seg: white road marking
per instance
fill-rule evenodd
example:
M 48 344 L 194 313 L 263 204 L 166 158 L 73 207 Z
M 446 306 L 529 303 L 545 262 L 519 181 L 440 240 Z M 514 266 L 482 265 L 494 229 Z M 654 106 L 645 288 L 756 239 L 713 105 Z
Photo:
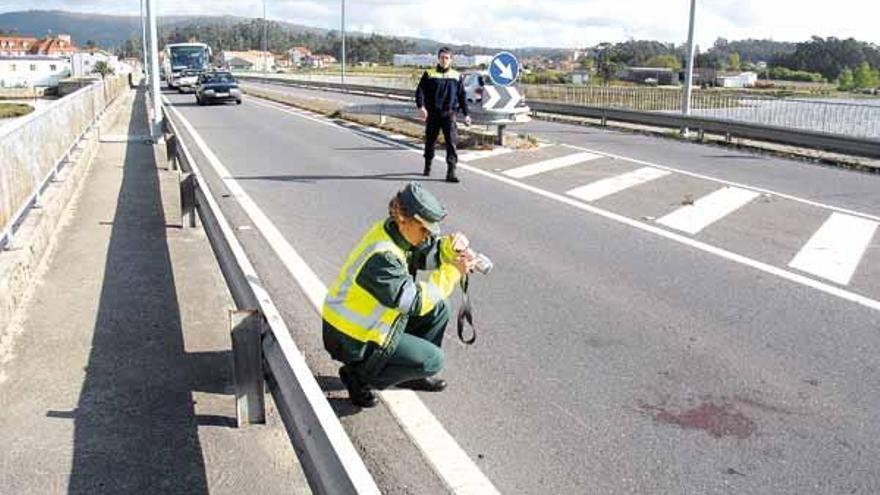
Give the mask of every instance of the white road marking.
M 580 199 L 586 201 L 594 201 L 622 191 L 651 181 L 671 174 L 671 172 L 661 170 L 651 167 L 645 167 L 634 171 L 613 177 L 596 181 L 592 183 L 569 190 L 566 194 Z
M 497 490 L 414 392 L 406 390 L 385 390 L 379 394 L 394 415 L 406 430 L 412 440 L 423 453 L 443 481 L 454 494 L 499 494 Z M 175 107 L 170 107 L 182 122 L 193 139 L 229 191 L 233 195 L 272 248 L 276 255 L 303 290 L 316 311 L 320 314 L 327 288 L 278 229 L 249 196 L 211 150 L 186 118 Z M 310 120 L 315 120 L 307 116 L 291 113 Z M 399 146 L 395 141 L 388 141 Z
M 708 226 L 728 215 L 760 196 L 758 192 L 732 187 L 725 187 L 695 201 L 693 204 L 684 206 L 669 214 L 657 220 L 657 223 L 692 234 L 696 234 Z
M 568 144 L 564 144 L 563 146 L 573 149 L 596 154 L 605 157 L 614 159 L 623 160 L 633 163 L 653 167 L 688 176 L 734 187 L 751 190 L 808 205 L 877 221 L 880 221 L 880 216 L 870 214 L 842 208 L 827 204 L 776 191 L 717 178 L 647 161 Z
M 832 296 L 855 303 L 873 310 L 880 311 L 880 301 L 771 265 L 655 226 L 615 213 L 594 206 L 559 194 L 544 190 L 522 182 L 460 161 L 459 168 L 534 194 L 604 218 L 693 248 L 760 271 L 803 286 L 811 288 Z M 841 209 L 766 190 L 751 188 L 752 190 L 777 195 L 781 197 L 835 210 Z M 626 160 L 676 172 L 680 172 L 674 169 L 624 157 L 596 151 L 601 156 Z M 371 137 L 418 154 L 421 150 L 394 141 Z M 701 178 L 734 185 L 737 184 L 703 176 Z M 699 175 L 684 171 L 686 175 L 700 177 Z M 853 211 L 855 215 L 866 217 L 870 216 Z
M 518 167 L 504 171 L 504 175 L 519 179 L 562 168 L 591 161 L 602 157 L 592 153 L 587 153 L 581 152 Z
M 215 213 L 217 221 L 226 238 L 230 240 L 229 245 L 251 287 L 265 317 L 278 332 L 273 334 L 281 350 L 291 365 L 294 373 L 298 378 L 303 391 L 314 408 L 323 428 L 340 456 L 345 459 L 344 463 L 356 485 L 365 493 L 379 493 L 379 489 L 350 440 L 306 363 L 302 353 L 298 348 L 292 338 L 291 333 L 252 264 L 243 247 L 234 235 L 231 227 L 210 190 L 206 189 L 204 194 L 210 207 Z M 180 120 L 191 134 L 199 147 L 214 167 L 216 157 L 207 147 L 186 119 L 169 102 L 167 98 L 162 96 L 164 103 Z M 204 181 L 197 163 L 191 163 L 192 169 L 200 181 Z M 185 153 L 189 154 L 187 144 L 181 139 L 180 144 Z M 220 174 L 221 170 L 214 170 L 222 176 L 230 176 L 220 164 L 221 168 L 226 174 Z M 241 198 L 249 200 L 241 190 Z M 240 191 L 237 182 L 234 186 Z
M 842 285 L 848 285 L 856 269 L 878 228 L 877 222 L 839 213 L 832 213 L 828 219 L 803 247 L 789 264 L 790 267 L 819 276 Z
M 507 154 L 513 152 L 513 149 L 499 146 L 490 150 L 468 151 L 464 151 L 459 154 L 460 159 L 464 159 L 472 161 Z

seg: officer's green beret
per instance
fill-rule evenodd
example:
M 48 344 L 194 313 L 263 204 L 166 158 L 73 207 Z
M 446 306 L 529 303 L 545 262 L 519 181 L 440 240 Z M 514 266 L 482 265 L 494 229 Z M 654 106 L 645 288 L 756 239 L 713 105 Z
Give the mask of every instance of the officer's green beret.
M 397 197 L 409 213 L 433 233 L 436 234 L 440 232 L 439 222 L 445 218 L 447 213 L 444 207 L 436 197 L 416 182 L 411 182 L 398 192 Z

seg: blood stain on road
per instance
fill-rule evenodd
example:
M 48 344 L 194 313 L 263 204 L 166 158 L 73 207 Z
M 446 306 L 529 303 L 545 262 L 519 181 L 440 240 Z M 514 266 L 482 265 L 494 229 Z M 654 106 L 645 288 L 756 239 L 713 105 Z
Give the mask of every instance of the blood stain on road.
M 753 435 L 757 428 L 754 421 L 740 412 L 735 410 L 731 404 L 717 404 L 710 402 L 704 402 L 697 407 L 680 411 L 674 411 L 661 406 L 642 404 L 641 410 L 651 416 L 656 422 L 678 426 L 684 429 L 695 429 L 702 430 L 715 438 L 730 436 L 739 439 L 746 439 Z

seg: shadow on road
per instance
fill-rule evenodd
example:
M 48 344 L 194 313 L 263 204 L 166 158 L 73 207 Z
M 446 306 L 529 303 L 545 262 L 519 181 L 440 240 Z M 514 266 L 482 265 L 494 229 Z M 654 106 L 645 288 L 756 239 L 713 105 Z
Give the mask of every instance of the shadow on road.
M 197 429 L 198 425 L 233 426 L 234 418 L 195 415 L 192 390 L 224 394 L 231 390 L 231 358 L 227 351 L 185 354 L 179 306 L 168 246 L 157 171 L 149 144 L 128 143 L 104 273 L 104 277 L 86 374 L 77 408 L 72 415 L 75 422 L 74 455 L 69 488 L 69 493 L 207 493 L 206 471 Z M 128 134 L 147 134 L 143 90 L 138 90 Z

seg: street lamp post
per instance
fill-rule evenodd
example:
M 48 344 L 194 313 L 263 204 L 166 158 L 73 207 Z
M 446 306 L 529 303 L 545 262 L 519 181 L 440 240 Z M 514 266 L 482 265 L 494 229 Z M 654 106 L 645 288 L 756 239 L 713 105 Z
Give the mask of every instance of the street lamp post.
M 692 86 L 695 55 L 695 41 L 694 37 L 696 5 L 696 0 L 691 0 L 689 29 L 688 40 L 688 52 L 687 67 L 685 77 L 685 86 L 682 98 L 682 113 L 686 116 L 690 115 L 691 111 Z M 688 127 L 682 129 L 683 136 L 687 137 L 689 133 Z
M 146 18 L 144 10 L 145 6 L 144 5 L 145 0 L 141 0 L 140 5 L 141 10 L 142 38 L 143 64 L 143 74 L 146 81 L 147 76 L 148 58 L 147 35 L 147 27 Z
M 267 54 L 268 48 L 267 29 L 266 6 L 266 0 L 263 0 L 263 53 L 261 54 L 262 64 L 262 70 L 265 76 L 267 62 Z
M 158 47 L 156 17 L 156 0 L 146 0 L 147 12 L 147 17 L 149 40 L 151 95 L 153 115 L 153 124 L 151 128 L 151 136 L 155 141 L 161 134 L 161 125 L 162 121 L 161 104 L 160 98 L 161 98 L 158 62 Z
M 342 44 L 341 57 L 341 82 L 344 86 L 345 82 L 346 55 L 346 48 L 345 21 L 345 0 L 342 0 L 341 23 Z

